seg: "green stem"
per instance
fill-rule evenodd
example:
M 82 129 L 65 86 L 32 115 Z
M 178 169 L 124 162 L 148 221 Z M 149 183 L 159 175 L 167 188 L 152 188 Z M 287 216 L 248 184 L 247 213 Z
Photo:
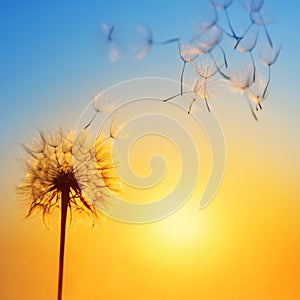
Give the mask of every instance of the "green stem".
M 69 191 L 70 191 L 69 187 L 66 187 L 65 189 L 61 191 L 61 219 L 60 238 L 60 242 L 59 263 L 59 268 L 58 289 L 58 294 L 57 299 L 60 300 L 62 299 L 63 277 L 64 263 L 65 240 L 66 230 L 66 226 L 67 212 L 69 200 Z

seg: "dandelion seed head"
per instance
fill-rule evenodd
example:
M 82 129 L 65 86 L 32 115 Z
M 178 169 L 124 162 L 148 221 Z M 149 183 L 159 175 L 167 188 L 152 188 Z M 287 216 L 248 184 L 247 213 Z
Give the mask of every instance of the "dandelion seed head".
M 105 147 L 99 147 L 104 142 L 100 136 L 94 143 L 89 141 L 86 133 L 82 133 L 75 136 L 73 132 L 66 133 L 61 130 L 57 130 L 49 134 L 40 133 L 40 136 L 24 146 L 29 157 L 25 157 L 26 174 L 24 179 L 18 188 L 18 194 L 22 201 L 29 205 L 28 216 L 38 213 L 42 214 L 44 221 L 46 217 L 54 213 L 62 204 L 62 193 L 68 193 L 68 201 L 67 206 L 71 216 L 76 212 L 87 216 L 93 221 L 98 217 L 98 209 L 104 209 L 110 205 L 110 191 L 119 192 L 121 186 L 115 174 L 111 154 L 111 148 L 107 142 Z

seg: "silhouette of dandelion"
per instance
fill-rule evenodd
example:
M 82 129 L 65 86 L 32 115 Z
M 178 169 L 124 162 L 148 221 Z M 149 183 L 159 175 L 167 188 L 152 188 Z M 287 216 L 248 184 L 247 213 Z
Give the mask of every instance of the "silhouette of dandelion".
M 97 219 L 99 215 L 99 209 L 107 209 L 110 201 L 110 191 L 118 192 L 122 189 L 114 171 L 114 167 L 112 160 L 110 144 L 105 140 L 98 138 L 95 142 L 91 143 L 88 139 L 86 132 L 74 136 L 72 132 L 68 133 L 58 130 L 50 134 L 40 133 L 39 137 L 28 144 L 23 146 L 29 156 L 25 163 L 27 173 L 23 181 L 19 186 L 18 191 L 19 195 L 29 206 L 27 217 L 39 212 L 42 214 L 44 222 L 46 217 L 53 214 L 58 208 L 61 212 L 60 240 L 59 261 L 58 290 L 58 295 L 57 299 L 62 299 L 62 293 L 66 226 L 67 218 L 71 220 L 74 213 L 80 213 L 80 215 L 85 215 L 94 223 Z

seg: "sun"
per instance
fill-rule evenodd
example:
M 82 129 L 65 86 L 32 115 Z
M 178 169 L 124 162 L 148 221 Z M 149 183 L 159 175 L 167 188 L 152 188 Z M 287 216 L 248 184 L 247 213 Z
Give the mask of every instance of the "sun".
M 194 245 L 198 242 L 201 237 L 204 233 L 204 225 L 199 216 L 200 215 L 194 212 L 198 212 L 196 208 L 189 205 L 184 205 L 182 208 L 175 212 L 171 215 L 160 221 L 156 222 L 156 232 L 157 238 L 162 240 L 170 245 L 172 244 L 174 248 L 175 247 L 181 248 L 182 247 L 190 247 Z

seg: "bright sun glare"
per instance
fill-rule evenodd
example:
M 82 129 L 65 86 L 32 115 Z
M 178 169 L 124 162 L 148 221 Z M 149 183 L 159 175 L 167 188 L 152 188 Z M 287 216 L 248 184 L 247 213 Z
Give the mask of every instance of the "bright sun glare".
M 201 225 L 201 219 L 193 214 L 191 214 L 190 209 L 181 208 L 181 209 L 165 219 L 157 222 L 157 228 L 159 236 L 164 240 L 177 246 L 183 245 L 187 246 L 192 244 L 197 241 L 203 232 L 203 228 Z

